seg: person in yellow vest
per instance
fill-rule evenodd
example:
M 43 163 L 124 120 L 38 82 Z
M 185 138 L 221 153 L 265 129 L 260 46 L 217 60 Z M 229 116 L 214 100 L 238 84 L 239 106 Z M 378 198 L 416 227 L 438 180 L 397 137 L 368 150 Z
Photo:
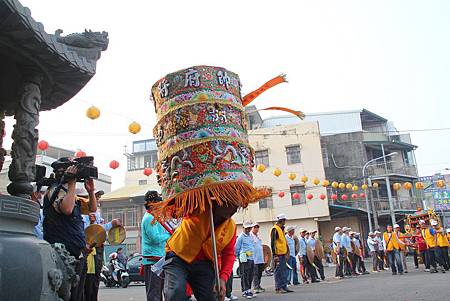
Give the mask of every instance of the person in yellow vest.
M 289 290 L 287 286 L 287 272 L 286 257 L 289 252 L 288 247 L 287 241 L 284 233 L 284 229 L 286 221 L 286 214 L 280 214 L 276 217 L 277 221 L 271 230 L 271 247 L 274 260 L 275 269 L 274 272 L 275 284 L 275 288 L 277 293 L 285 293 L 292 292 L 292 290 Z
M 388 256 L 388 260 L 391 267 L 392 273 L 393 275 L 397 275 L 397 270 L 400 275 L 404 274 L 403 273 L 403 267 L 401 259 L 400 250 L 401 252 L 401 246 L 400 248 L 401 243 L 397 235 L 393 230 L 393 226 L 387 225 L 387 231 L 383 235 L 383 240 L 385 248 L 385 252 L 386 252 Z
M 422 229 L 421 228 L 421 233 L 425 240 L 425 242 L 427 246 L 427 252 L 429 261 L 430 271 L 432 273 L 437 273 L 436 252 L 435 252 L 437 244 L 437 239 L 436 232 L 433 228 L 434 223 L 435 224 L 437 225 L 437 221 L 433 220 L 430 220 L 431 227 L 429 227 L 426 223 L 422 223 L 421 225 Z
M 398 238 L 400 243 L 400 255 L 402 263 L 402 265 L 404 273 L 408 273 L 406 261 L 407 247 L 405 239 L 405 234 L 401 232 L 400 227 L 398 224 L 395 224 L 394 227 L 394 231 Z
M 437 222 L 433 225 L 433 229 L 436 231 L 437 241 L 436 252 L 436 256 L 437 260 L 442 267 L 447 271 L 449 270 L 450 264 L 448 253 L 449 242 L 443 228 L 438 226 Z

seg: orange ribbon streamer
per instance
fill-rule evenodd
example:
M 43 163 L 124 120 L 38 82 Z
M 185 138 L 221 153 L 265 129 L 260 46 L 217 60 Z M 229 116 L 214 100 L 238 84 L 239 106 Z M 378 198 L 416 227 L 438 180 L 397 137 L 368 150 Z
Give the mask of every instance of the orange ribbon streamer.
M 277 110 L 287 112 L 292 114 L 303 120 L 305 116 L 305 114 L 304 113 L 300 111 L 296 111 L 288 108 L 282 107 L 267 107 L 269 108 L 261 109 L 262 110 Z
M 261 94 L 267 90 L 281 83 L 286 82 L 287 82 L 286 77 L 286 75 L 282 74 L 270 80 L 256 90 L 255 90 L 244 96 L 242 102 L 243 106 L 247 106 L 249 104 L 256 98 Z

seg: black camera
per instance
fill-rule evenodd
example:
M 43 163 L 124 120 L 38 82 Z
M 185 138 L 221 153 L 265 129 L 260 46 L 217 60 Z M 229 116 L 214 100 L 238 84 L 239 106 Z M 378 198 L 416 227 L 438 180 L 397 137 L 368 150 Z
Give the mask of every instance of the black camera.
M 87 157 L 82 157 L 71 160 L 67 158 L 61 158 L 55 162 L 51 165 L 55 172 L 64 172 L 66 171 L 69 166 L 76 166 L 77 170 L 76 174 L 72 175 L 67 173 L 64 173 L 63 182 L 71 179 L 76 179 L 77 182 L 84 182 L 90 179 L 98 179 L 98 169 L 94 165 L 94 157 L 90 156 L 85 156 Z
M 48 187 L 56 183 L 57 181 L 54 174 L 52 174 L 48 177 L 46 177 L 46 167 L 42 165 L 37 165 L 36 163 L 35 168 L 35 177 L 34 182 L 36 182 L 37 187 Z

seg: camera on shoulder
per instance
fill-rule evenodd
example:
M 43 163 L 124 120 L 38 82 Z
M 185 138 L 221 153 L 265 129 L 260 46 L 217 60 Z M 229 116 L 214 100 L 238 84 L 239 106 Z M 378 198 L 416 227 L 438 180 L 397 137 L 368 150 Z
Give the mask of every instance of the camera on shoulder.
M 52 167 L 56 175 L 63 176 L 63 182 L 73 179 L 76 179 L 77 182 L 84 182 L 90 179 L 98 179 L 98 169 L 94 165 L 94 157 L 90 156 L 83 157 L 77 158 L 72 160 L 68 158 L 62 158 L 52 163 Z M 70 174 L 65 171 L 71 166 L 75 166 L 77 170 L 75 174 Z

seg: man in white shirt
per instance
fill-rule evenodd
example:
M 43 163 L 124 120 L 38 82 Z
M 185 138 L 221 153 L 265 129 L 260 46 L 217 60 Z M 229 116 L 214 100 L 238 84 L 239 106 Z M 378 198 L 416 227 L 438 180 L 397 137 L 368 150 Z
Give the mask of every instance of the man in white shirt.
M 296 255 L 295 250 L 295 243 L 294 236 L 295 230 L 297 226 L 287 226 L 286 229 L 286 235 L 285 235 L 289 250 L 289 258 L 288 262 L 289 266 L 293 269 L 288 269 L 287 277 L 288 285 L 292 284 L 296 285 L 300 284 L 298 280 L 297 263 L 295 255 Z
M 377 251 L 378 251 L 379 248 L 377 239 L 376 238 L 375 233 L 371 232 L 369 232 L 367 240 L 367 244 L 369 249 L 370 254 L 372 257 L 373 268 L 373 272 L 379 272 L 378 257 L 379 256 Z
M 343 248 L 341 243 L 342 237 L 343 232 L 341 227 L 337 226 L 336 228 L 335 226 L 335 233 L 333 236 L 333 251 L 336 255 L 336 269 L 335 276 L 338 278 L 343 278 L 344 274 L 343 275 L 344 254 L 344 248 Z
M 378 266 L 380 271 L 388 270 L 389 269 L 385 267 L 385 255 L 384 248 L 385 250 L 384 242 L 382 237 L 382 233 L 379 231 L 375 231 L 376 238 L 375 239 L 377 240 L 379 249 L 378 250 Z

